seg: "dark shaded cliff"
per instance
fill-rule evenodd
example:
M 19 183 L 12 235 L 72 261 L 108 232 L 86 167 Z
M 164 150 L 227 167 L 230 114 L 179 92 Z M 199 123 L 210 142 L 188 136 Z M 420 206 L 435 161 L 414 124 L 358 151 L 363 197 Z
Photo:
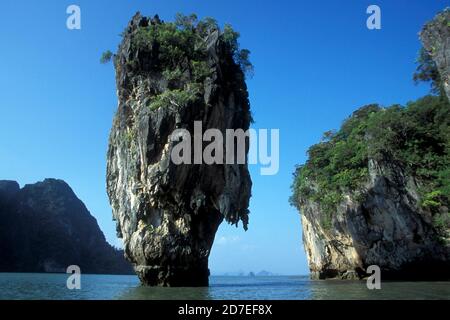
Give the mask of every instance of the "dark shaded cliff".
M 118 235 L 124 239 L 126 257 L 135 265 L 135 269 L 143 284 L 165 286 L 208 286 L 208 259 L 217 228 L 223 220 L 236 225 L 240 222 L 247 228 L 251 181 L 246 164 L 194 164 L 193 155 L 187 155 L 192 164 L 175 164 L 171 159 L 171 152 L 178 141 L 173 140 L 172 133 L 177 129 L 184 129 L 194 138 L 194 121 L 200 122 L 203 130 L 216 129 L 225 136 L 225 129 L 248 129 L 251 121 L 250 109 L 244 71 L 251 69 L 247 50 L 240 50 L 237 42 L 238 34 L 227 25 L 222 32 L 213 18 L 197 21 L 195 16 L 186 17 L 179 15 L 174 23 L 164 22 L 157 17 L 147 18 L 137 14 L 131 21 L 123 34 L 123 40 L 114 58 L 119 104 L 110 135 L 107 171 L 107 188 L 117 226 Z M 189 142 L 192 152 L 196 147 Z
M 71 265 L 78 265 L 83 273 L 120 274 L 128 274 L 132 273 L 131 265 L 124 259 L 123 252 L 114 248 L 108 244 L 94 217 L 91 216 L 88 210 L 64 181 L 52 179 L 47 180 L 20 188 L 16 181 L 0 181 L 0 272 L 66 272 L 67 267 Z

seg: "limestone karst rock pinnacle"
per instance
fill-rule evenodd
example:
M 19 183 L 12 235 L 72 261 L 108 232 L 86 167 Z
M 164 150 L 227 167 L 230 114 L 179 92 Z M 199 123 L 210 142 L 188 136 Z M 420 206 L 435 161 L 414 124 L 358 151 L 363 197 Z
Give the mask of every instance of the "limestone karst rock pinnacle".
M 208 286 L 208 259 L 217 229 L 223 220 L 236 225 L 240 222 L 247 228 L 249 199 L 251 194 L 251 180 L 246 164 L 183 164 L 177 165 L 169 158 L 175 143 L 170 137 L 175 129 L 183 128 L 193 133 L 194 121 L 201 121 L 204 130 L 214 128 L 224 133 L 226 129 L 248 129 L 251 121 L 250 108 L 244 73 L 241 66 L 236 60 L 236 43 L 226 38 L 214 22 L 191 23 L 185 18 L 186 26 L 162 22 L 158 17 L 146 18 L 137 13 L 132 19 L 124 32 L 122 41 L 114 60 L 119 104 L 110 135 L 107 162 L 107 189 L 117 226 L 118 235 L 123 239 L 126 258 L 134 264 L 135 270 L 143 284 L 162 286 Z

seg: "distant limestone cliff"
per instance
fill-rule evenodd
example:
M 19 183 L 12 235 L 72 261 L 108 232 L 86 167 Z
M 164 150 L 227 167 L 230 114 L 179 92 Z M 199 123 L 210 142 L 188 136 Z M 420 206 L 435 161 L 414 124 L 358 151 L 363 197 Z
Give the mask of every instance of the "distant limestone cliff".
M 175 129 L 186 129 L 194 138 L 194 121 L 200 122 L 204 131 L 211 128 L 216 129 L 225 136 L 225 129 L 248 129 L 251 121 L 251 115 L 244 73 L 252 68 L 248 60 L 249 50 L 240 50 L 237 42 L 238 34 L 228 24 L 222 31 L 213 19 L 209 18 L 199 21 L 194 15 L 186 16 L 178 15 L 175 22 L 162 22 L 157 15 L 153 18 L 142 17 L 139 13 L 134 16 L 123 34 L 123 39 L 114 60 L 119 104 L 110 135 L 107 168 L 107 189 L 117 226 L 118 235 L 124 240 L 126 258 L 134 264 L 135 270 L 143 284 L 158 286 L 208 286 L 208 259 L 217 229 L 223 220 L 236 225 L 240 222 L 246 230 L 248 223 L 248 209 L 251 190 L 251 180 L 246 164 L 175 164 L 171 159 L 171 152 L 178 142 L 170 138 Z M 193 160 L 192 155 L 187 154 L 188 159 Z
M 340 130 L 326 132 L 321 142 L 311 147 L 308 152 L 309 158 L 305 164 L 298 167 L 295 173 L 291 203 L 298 208 L 301 214 L 304 244 L 312 277 L 318 279 L 336 278 L 345 279 L 359 279 L 367 276 L 367 266 L 374 265 L 380 266 L 382 279 L 408 279 L 412 280 L 431 279 L 450 279 L 450 112 L 448 83 L 449 75 L 450 40 L 449 35 L 450 26 L 449 11 L 446 10 L 425 26 L 421 34 L 424 44 L 419 60 L 419 66 L 414 78 L 418 80 L 431 81 L 435 96 L 428 96 L 404 106 L 395 105 L 388 108 L 372 105 L 365 106 L 354 112 L 343 124 Z
M 450 99 L 450 8 L 446 8 L 443 12 L 439 13 L 433 20 L 426 24 L 420 34 L 421 39 L 424 47 L 427 52 L 432 58 L 437 68 L 436 77 L 441 77 L 440 82 L 448 98 Z
M 128 274 L 132 273 L 131 265 L 123 258 L 123 251 L 114 248 L 108 244 L 94 217 L 90 213 L 82 202 L 76 196 L 72 190 L 64 181 L 52 179 L 47 180 L 20 188 L 18 183 L 14 181 L 0 181 L 0 272 L 66 272 L 67 267 L 71 265 L 78 265 L 83 273 L 108 274 Z

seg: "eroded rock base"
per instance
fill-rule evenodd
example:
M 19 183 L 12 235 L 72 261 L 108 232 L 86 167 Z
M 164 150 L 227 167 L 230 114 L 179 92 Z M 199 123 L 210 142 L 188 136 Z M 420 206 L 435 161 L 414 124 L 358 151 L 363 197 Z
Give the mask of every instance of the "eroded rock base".
M 168 266 L 164 267 L 158 266 L 137 266 L 135 270 L 142 284 L 150 286 L 173 287 L 207 287 L 209 284 L 209 277 L 210 273 L 206 262 L 194 267 L 186 267 Z

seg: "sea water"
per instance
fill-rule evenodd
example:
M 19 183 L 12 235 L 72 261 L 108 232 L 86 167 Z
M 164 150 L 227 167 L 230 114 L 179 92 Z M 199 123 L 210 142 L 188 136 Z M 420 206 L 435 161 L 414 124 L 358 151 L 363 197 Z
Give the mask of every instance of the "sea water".
M 312 281 L 306 276 L 272 276 L 268 277 L 226 276 L 211 276 L 209 288 L 165 288 L 145 287 L 141 286 L 136 276 L 110 275 L 81 275 L 81 290 L 68 290 L 67 285 L 68 274 L 34 274 L 0 273 L 0 299 L 48 299 L 65 300 L 80 299 L 84 300 L 127 299 L 181 299 L 186 300 L 209 299 L 226 300 L 224 299 L 264 300 L 268 299 L 277 300 L 341 299 L 450 299 L 450 282 L 382 282 L 380 290 L 368 290 L 365 281 L 340 281 L 336 280 L 318 281 Z

